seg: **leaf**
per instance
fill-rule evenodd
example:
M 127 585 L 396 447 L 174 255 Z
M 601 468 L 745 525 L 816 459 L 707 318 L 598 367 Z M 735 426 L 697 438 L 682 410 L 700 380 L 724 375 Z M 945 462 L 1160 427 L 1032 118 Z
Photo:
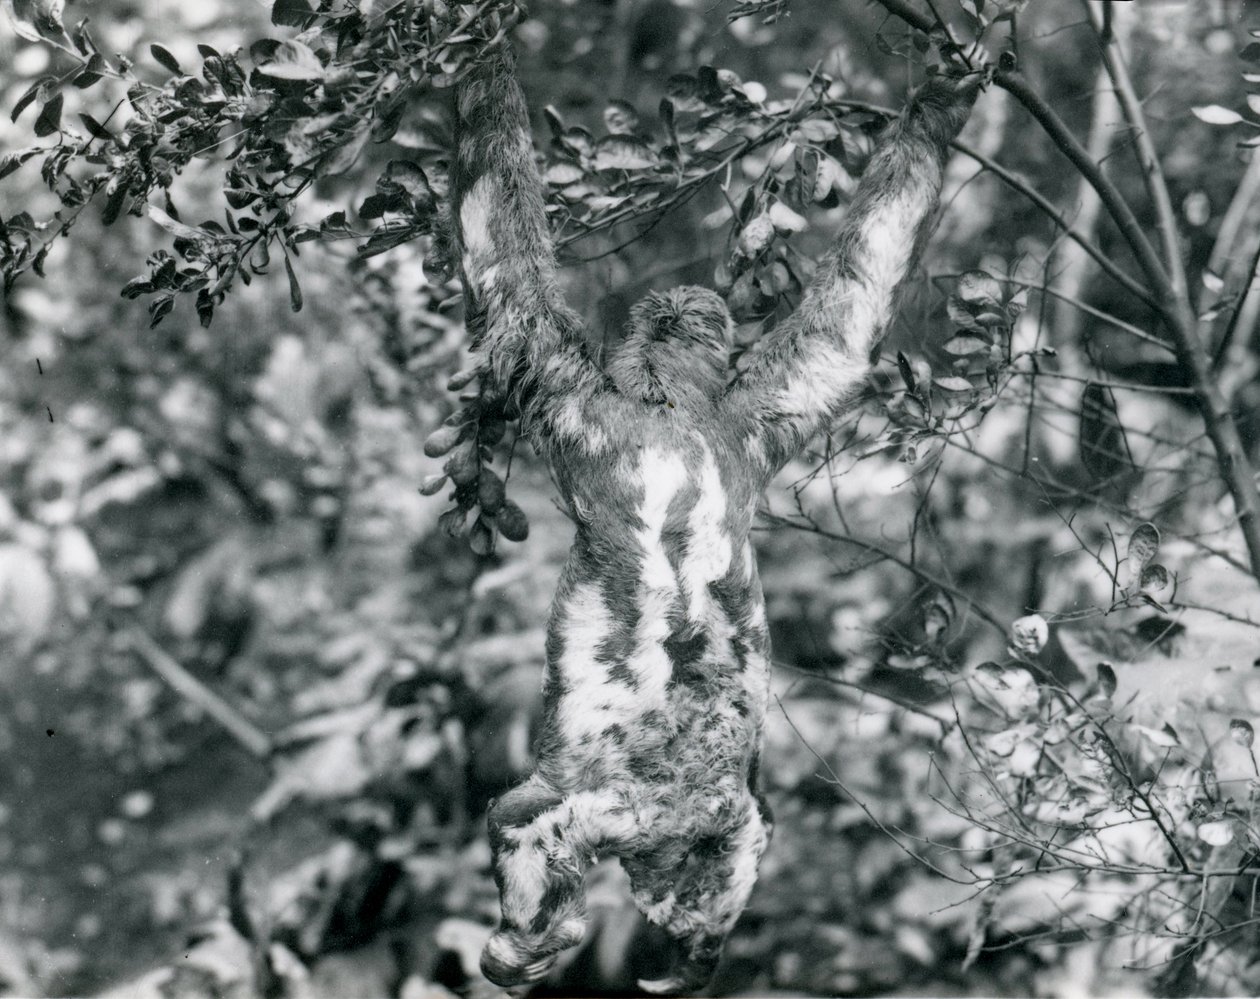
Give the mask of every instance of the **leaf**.
M 272 24 L 279 26 L 303 27 L 312 15 L 312 10 L 306 0 L 277 0 L 272 8 L 271 19 Z
M 105 141 L 109 141 L 113 139 L 112 135 L 105 127 L 89 114 L 84 113 L 80 113 L 79 117 L 87 130 L 93 138 Z
M 943 346 L 944 351 L 957 356 L 967 356 L 989 350 L 989 344 L 985 341 L 973 336 L 962 334 L 949 339 Z
M 60 130 L 60 122 L 64 100 L 62 94 L 58 93 L 51 98 L 43 107 L 34 125 L 34 132 L 37 137 L 46 137 Z
M 293 40 L 282 41 L 272 52 L 269 61 L 257 67 L 259 72 L 265 75 L 280 79 L 295 80 L 318 80 L 324 78 L 325 71 L 314 51 L 300 42 Z
M 434 474 L 426 477 L 419 488 L 421 495 L 428 496 L 432 496 L 440 492 L 447 482 L 449 478 L 444 474 Z
M 1127 548 L 1126 561 L 1130 582 L 1140 582 L 1144 570 L 1158 552 L 1161 541 L 1160 532 L 1151 522 L 1144 522 L 1135 528 L 1130 537 Z
M 1218 105 L 1191 107 L 1192 113 L 1200 120 L 1208 124 L 1218 126 L 1225 126 L 1237 124 L 1244 120 L 1240 114 Z
M 1106 698 L 1111 698 L 1115 693 L 1118 685 L 1117 676 L 1111 664 L 1106 662 L 1099 662 L 1096 668 L 1099 690 L 1101 695 Z
M 917 385 L 913 370 L 909 360 L 903 352 L 899 350 L 897 353 L 897 362 L 899 373 L 905 386 L 909 392 L 913 393 L 916 389 Z
M 85 89 L 100 81 L 108 67 L 104 59 L 99 53 L 93 53 L 82 71 L 73 80 L 74 85 L 80 89 Z
M 1034 655 L 1040 652 L 1048 640 L 1049 634 L 1048 624 L 1040 614 L 1032 614 L 1020 618 L 1014 621 L 1011 626 L 1012 644 L 1019 651 Z
M 167 314 L 173 309 L 174 299 L 173 295 L 165 294 L 153 300 L 149 305 L 150 321 L 149 328 L 153 328 L 160 324 Z
M 206 234 L 202 230 L 189 226 L 174 219 L 164 210 L 150 203 L 146 208 L 149 217 L 174 236 L 191 240 L 198 241 L 205 238 Z
M 640 118 L 636 109 L 630 104 L 623 100 L 615 100 L 610 102 L 603 112 L 603 118 L 607 131 L 614 135 L 632 135 L 637 132 L 640 124 Z
M 764 213 L 758 215 L 750 220 L 741 232 L 736 244 L 736 250 L 739 255 L 748 258 L 756 257 L 773 239 L 775 231 L 773 223 L 768 214 Z
M 31 158 L 39 154 L 42 150 L 38 148 L 34 148 L 15 153 L 0 155 L 0 180 L 19 169 L 21 165 Z
M 944 391 L 960 393 L 973 391 L 974 387 L 972 383 L 965 378 L 954 376 L 942 376 L 933 379 L 933 384 Z
M 776 202 L 768 209 L 768 215 L 776 230 L 783 233 L 796 233 L 805 230 L 808 226 L 807 220 L 802 216 L 781 202 Z
M 629 170 L 647 169 L 656 165 L 655 154 L 645 142 L 628 136 L 613 135 L 600 139 L 596 145 L 594 168 L 601 171 L 614 169 Z
M 303 297 L 298 279 L 287 252 L 284 257 L 285 267 L 289 285 L 291 308 L 293 312 L 300 312 L 303 306 Z
M 23 39 L 36 42 L 47 41 L 62 43 L 68 41 L 62 21 L 63 0 L 2 0 L 1 5 L 13 25 L 15 32 Z
M 15 104 L 10 115 L 11 121 L 16 122 L 18 118 L 27 107 L 38 99 L 42 100 L 48 86 L 56 82 L 54 77 L 48 76 L 43 76 L 28 88 L 21 96 Z
M 179 75 L 184 75 L 183 71 L 178 61 L 169 50 L 159 44 L 154 43 L 150 45 L 150 52 L 156 62 L 172 73 Z
M 1167 590 L 1171 588 L 1172 582 L 1171 575 L 1163 565 L 1153 562 L 1142 570 L 1139 579 L 1139 590 L 1148 596 L 1157 599 Z
M 1198 827 L 1197 832 L 1198 838 L 1212 846 L 1223 846 L 1229 844 L 1234 838 L 1234 832 L 1233 823 L 1227 820 L 1221 820 L 1204 823 Z
M 1240 51 L 1239 56 L 1243 61 L 1255 63 L 1260 61 L 1260 42 L 1251 42 Z
M 1079 442 L 1082 463 L 1092 476 L 1100 480 L 1109 480 L 1132 469 L 1133 463 L 1124 428 L 1119 418 L 1114 396 L 1109 387 L 1095 382 L 1087 382 L 1082 397 Z
M 433 191 L 426 174 L 419 165 L 409 160 L 390 160 L 382 177 L 383 181 L 397 185 L 405 190 L 414 202 L 422 203 L 433 198 Z
M 549 166 L 545 174 L 545 179 L 548 184 L 561 187 L 576 183 L 585 176 L 580 166 L 570 161 L 558 161 Z
M 506 540 L 514 542 L 523 542 L 529 535 L 529 525 L 527 517 L 521 508 L 511 500 L 506 500 L 495 520 L 499 531 Z
M 1240 746 L 1250 749 L 1254 742 L 1254 729 L 1250 723 L 1241 719 L 1230 719 L 1229 730 L 1231 739 Z

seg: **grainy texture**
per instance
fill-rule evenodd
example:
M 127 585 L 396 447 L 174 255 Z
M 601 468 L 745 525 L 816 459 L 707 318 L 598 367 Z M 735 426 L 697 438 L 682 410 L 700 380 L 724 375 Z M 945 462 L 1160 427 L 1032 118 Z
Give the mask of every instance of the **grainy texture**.
M 935 81 L 920 92 L 871 164 L 834 249 L 826 256 L 797 313 L 775 333 L 742 379 L 727 385 L 731 318 L 717 294 L 693 287 L 649 295 L 632 311 L 627 338 L 604 374 L 587 356 L 577 319 L 560 299 L 523 100 L 508 55 L 496 55 L 459 88 L 455 219 L 473 332 L 497 385 L 512 388 L 527 431 L 551 463 L 578 529 L 553 605 L 547 636 L 543 724 L 534 776 L 493 804 L 488 819 L 503 919 L 483 953 L 483 970 L 495 983 L 514 986 L 543 978 L 559 951 L 580 942 L 585 928 L 582 875 L 594 857 L 616 854 L 630 875 L 635 902 L 679 947 L 672 975 L 644 987 L 659 992 L 695 991 L 706 984 L 752 889 L 772 829 L 768 809 L 755 788 L 769 688 L 769 646 L 765 611 L 750 535 L 757 502 L 771 475 L 849 403 L 891 318 L 895 289 L 906 274 L 935 207 L 946 146 L 965 120 L 976 91 L 974 82 Z

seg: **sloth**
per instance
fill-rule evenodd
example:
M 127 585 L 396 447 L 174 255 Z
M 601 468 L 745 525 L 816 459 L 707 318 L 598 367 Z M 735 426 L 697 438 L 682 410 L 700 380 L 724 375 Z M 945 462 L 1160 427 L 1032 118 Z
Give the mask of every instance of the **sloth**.
M 616 856 L 629 876 L 634 904 L 675 944 L 671 970 L 661 979 L 639 983 L 650 993 L 694 992 L 710 981 L 727 937 L 749 898 L 773 823 L 758 786 L 762 732 L 769 699 L 769 641 L 765 610 L 750 533 L 758 500 L 773 475 L 854 401 L 892 316 L 895 292 L 912 265 L 935 211 L 949 144 L 967 120 L 981 82 L 979 73 L 930 77 L 888 128 L 854 195 L 844 222 L 791 317 L 777 325 L 738 377 L 731 377 L 732 318 L 719 294 L 690 286 L 649 294 L 632 309 L 624 341 L 603 370 L 589 356 L 580 318 L 562 301 L 523 96 L 505 45 L 466 75 L 456 90 L 456 148 L 451 170 L 451 224 L 465 288 L 468 322 L 492 385 L 510 386 L 523 427 L 551 468 L 577 528 L 547 624 L 542 719 L 533 775 L 491 803 L 487 820 L 503 919 L 482 954 L 482 971 L 495 984 L 516 988 L 543 979 L 562 951 L 582 941 L 586 924 L 583 875 L 595 858 Z

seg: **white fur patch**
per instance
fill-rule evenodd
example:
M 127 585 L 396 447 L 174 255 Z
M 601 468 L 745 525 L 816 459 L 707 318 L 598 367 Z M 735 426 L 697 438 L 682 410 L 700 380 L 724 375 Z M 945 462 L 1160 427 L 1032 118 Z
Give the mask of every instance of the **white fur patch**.
M 465 253 L 472 257 L 476 264 L 477 258 L 488 258 L 493 250 L 490 229 L 492 198 L 490 177 L 484 176 L 477 180 L 465 197 L 460 209 L 460 222 Z M 465 269 L 475 271 L 475 267 L 469 268 Z
M 733 541 L 725 529 L 724 522 L 727 509 L 727 499 L 714 456 L 707 445 L 703 445 L 703 452 L 699 480 L 700 497 L 689 515 L 689 537 L 686 556 L 682 563 L 680 572 L 688 604 L 688 616 L 693 620 L 699 620 L 708 597 L 707 585 L 723 577 L 728 571 L 734 556 Z
M 644 497 L 639 513 L 644 525 L 639 532 L 638 540 L 643 552 L 639 589 L 640 613 L 630 665 L 639 682 L 638 698 L 642 709 L 665 704 L 666 688 L 672 673 L 672 665 L 663 645 L 670 632 L 668 616 L 679 595 L 678 580 L 664 549 L 662 535 L 670 503 L 688 480 L 687 468 L 680 455 L 675 452 L 648 448 L 643 451 L 640 469 L 644 490 Z
M 600 643 L 612 632 L 612 618 L 597 583 L 585 582 L 577 584 L 563 605 L 564 648 L 556 667 L 568 688 L 558 707 L 558 720 L 561 732 L 571 741 L 599 733 L 611 723 L 634 713 L 636 705 L 636 695 L 622 684 L 608 684 L 604 669 L 595 662 Z
M 677 589 L 676 577 L 664 550 L 661 537 L 670 503 L 687 481 L 687 469 L 680 455 L 647 447 L 643 452 L 640 467 L 644 490 L 644 498 L 639 513 L 644 525 L 639 534 L 639 541 L 644 553 L 642 581 L 647 590 L 667 590 L 671 596 Z

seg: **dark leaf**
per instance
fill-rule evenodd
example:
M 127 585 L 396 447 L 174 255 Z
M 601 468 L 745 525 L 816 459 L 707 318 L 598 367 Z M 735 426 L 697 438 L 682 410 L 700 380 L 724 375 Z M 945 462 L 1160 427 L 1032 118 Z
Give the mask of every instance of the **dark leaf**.
M 300 312 L 303 306 L 303 296 L 298 279 L 288 255 L 286 253 L 285 258 L 285 266 L 288 279 L 291 307 L 293 312 Z
M 303 27 L 312 15 L 312 10 L 306 0 L 276 0 L 272 9 L 271 20 L 274 25 L 280 26 Z
M 128 299 L 134 299 L 144 294 L 150 293 L 154 290 L 152 282 L 146 277 L 138 277 L 132 279 L 125 284 L 120 292 L 121 296 Z
M 44 76 L 39 79 L 26 90 L 14 105 L 10 115 L 11 121 L 16 122 L 18 118 L 29 105 L 38 99 L 42 99 L 42 92 L 46 92 L 47 86 L 55 82 L 54 77 Z
M 40 149 L 28 149 L 21 152 L 0 155 L 0 180 L 15 171 L 28 160 L 39 153 Z
M 173 310 L 174 300 L 173 295 L 166 294 L 155 299 L 149 304 L 150 322 L 150 329 L 155 327 Z
M 1239 56 L 1242 60 L 1253 63 L 1260 62 L 1260 42 L 1251 42 L 1240 51 Z
M 80 113 L 79 116 L 85 127 L 91 136 L 96 139 L 107 141 L 112 140 L 113 136 L 105 127 L 89 114 L 84 113 Z
M 105 204 L 102 210 L 102 223 L 108 227 L 119 217 L 128 192 L 126 185 L 120 183 L 111 191 L 107 190 L 107 196 Z
M 85 89 L 99 82 L 107 68 L 104 58 L 98 53 L 93 53 L 85 67 L 73 80 L 74 85 L 81 89 Z
M 39 137 L 46 137 L 60 130 L 60 122 L 63 105 L 63 94 L 57 93 L 43 107 L 35 123 L 34 128 L 35 135 Z
M 1105 697 L 1110 698 L 1115 694 L 1117 687 L 1117 678 L 1113 667 L 1108 662 L 1100 662 L 1097 667 L 1098 682 L 1100 693 Z
M 172 73 L 179 75 L 183 75 L 183 71 L 179 63 L 171 53 L 164 47 L 155 43 L 150 46 L 150 51 L 154 59 L 162 66 Z
M 897 362 L 899 373 L 905 386 L 909 392 L 915 392 L 917 384 L 911 363 L 904 353 L 900 349 L 897 353 Z
M 380 229 L 370 237 L 368 241 L 360 248 L 357 255 L 362 260 L 388 251 L 411 240 L 416 235 L 416 231 L 410 226 L 401 226 L 394 228 Z
M 407 160 L 392 160 L 388 164 L 381 179 L 400 186 L 418 204 L 433 200 L 433 192 L 425 172 L 418 164 Z
M 517 504 L 510 500 L 505 500 L 502 508 L 496 518 L 497 527 L 502 536 L 509 541 L 518 542 L 524 541 L 528 537 L 529 529 L 528 520 L 524 512 Z

